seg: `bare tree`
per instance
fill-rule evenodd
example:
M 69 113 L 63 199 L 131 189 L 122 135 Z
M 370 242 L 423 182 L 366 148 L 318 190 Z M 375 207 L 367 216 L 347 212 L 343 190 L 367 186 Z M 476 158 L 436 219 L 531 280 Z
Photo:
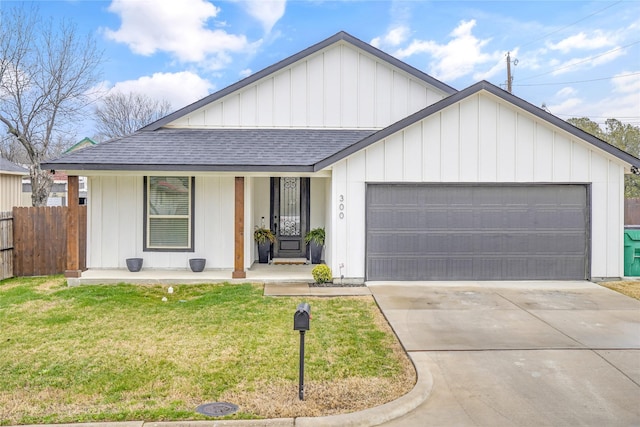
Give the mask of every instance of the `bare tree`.
M 83 110 L 90 101 L 89 91 L 98 82 L 98 68 L 102 60 L 102 53 L 97 50 L 94 39 L 89 35 L 85 37 L 79 36 L 74 25 L 65 20 L 54 26 L 53 21 L 42 21 L 36 8 L 25 10 L 0 8 L 0 98 L 0 122 L 5 126 L 10 137 L 0 139 L 0 143 L 20 145 L 20 150 L 14 147 L 13 151 L 22 155 L 29 168 L 32 185 L 32 201 L 34 206 L 45 206 L 53 179 L 48 172 L 42 170 L 40 164 L 58 152 L 61 146 L 69 143 L 75 135 L 72 127 Z
M 159 101 L 155 100 L 144 94 L 132 92 L 126 94 L 119 92 L 112 92 L 103 98 L 102 104 L 97 107 L 95 111 L 96 121 L 96 127 L 100 138 L 109 139 L 128 135 L 169 113 L 171 109 L 171 105 L 167 100 Z

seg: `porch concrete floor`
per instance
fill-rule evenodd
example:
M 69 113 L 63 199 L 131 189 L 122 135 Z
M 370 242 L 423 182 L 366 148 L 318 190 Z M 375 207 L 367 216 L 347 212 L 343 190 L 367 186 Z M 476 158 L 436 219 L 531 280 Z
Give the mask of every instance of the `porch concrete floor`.
M 315 265 L 275 265 L 254 263 L 250 269 L 246 270 L 246 279 L 232 279 L 232 270 L 204 270 L 203 272 L 195 273 L 188 269 L 143 269 L 138 272 L 131 272 L 126 269 L 90 269 L 83 272 L 80 278 L 67 278 L 68 284 L 72 286 L 83 284 L 113 284 L 120 283 L 143 284 L 188 284 L 229 282 L 230 283 L 244 283 L 248 282 L 265 283 L 309 283 L 313 282 L 311 271 Z

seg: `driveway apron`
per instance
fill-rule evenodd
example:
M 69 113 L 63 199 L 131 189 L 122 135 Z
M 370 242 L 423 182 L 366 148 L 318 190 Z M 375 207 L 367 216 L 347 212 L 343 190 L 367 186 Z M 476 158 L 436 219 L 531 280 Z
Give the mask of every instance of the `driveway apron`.
M 425 403 L 406 415 L 383 425 L 394 426 L 556 426 L 574 425 L 595 426 L 640 426 L 640 302 L 589 282 L 572 282 L 377 282 L 367 283 L 378 304 L 414 363 L 431 372 L 433 379 L 432 393 Z

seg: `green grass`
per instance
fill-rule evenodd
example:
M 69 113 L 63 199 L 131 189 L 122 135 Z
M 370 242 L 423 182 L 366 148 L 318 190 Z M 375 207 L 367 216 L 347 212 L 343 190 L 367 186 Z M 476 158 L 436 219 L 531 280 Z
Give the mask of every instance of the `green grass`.
M 115 285 L 68 287 L 60 276 L 4 280 L 0 285 L 0 425 L 99 421 L 207 419 L 193 412 L 199 403 L 224 400 L 239 404 L 240 412 L 230 418 L 317 415 L 342 412 L 383 403 L 409 390 L 413 380 L 410 366 L 371 298 L 271 298 L 262 296 L 262 287 L 251 285 L 194 285 L 174 286 L 175 292 L 168 295 L 166 286 Z M 297 402 L 299 334 L 293 330 L 293 316 L 297 304 L 304 300 L 312 305 L 311 329 L 306 335 L 306 367 L 307 401 Z

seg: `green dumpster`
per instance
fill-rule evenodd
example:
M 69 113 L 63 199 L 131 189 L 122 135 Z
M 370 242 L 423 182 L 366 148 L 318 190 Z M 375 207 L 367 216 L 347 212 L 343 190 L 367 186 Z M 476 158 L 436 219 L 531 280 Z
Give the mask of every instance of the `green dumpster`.
M 625 229 L 624 234 L 624 276 L 640 276 L 640 229 Z

